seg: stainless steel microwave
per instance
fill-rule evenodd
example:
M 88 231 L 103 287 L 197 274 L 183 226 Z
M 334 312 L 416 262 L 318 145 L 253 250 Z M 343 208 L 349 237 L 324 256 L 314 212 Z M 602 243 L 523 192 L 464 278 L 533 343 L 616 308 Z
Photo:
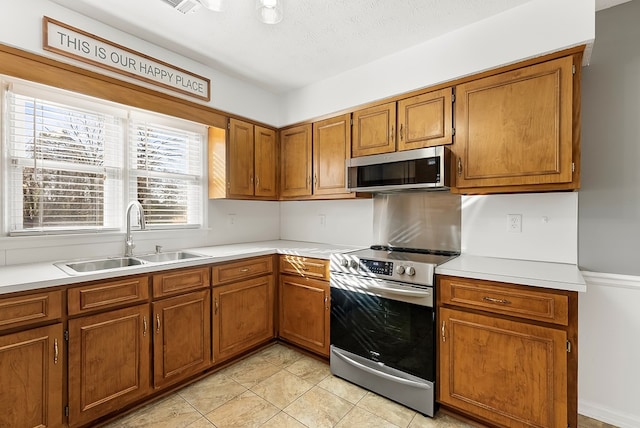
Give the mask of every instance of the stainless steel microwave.
M 366 192 L 381 192 L 416 189 L 433 190 L 448 189 L 449 183 L 450 149 L 445 146 L 433 147 L 346 159 L 347 188 L 351 191 Z

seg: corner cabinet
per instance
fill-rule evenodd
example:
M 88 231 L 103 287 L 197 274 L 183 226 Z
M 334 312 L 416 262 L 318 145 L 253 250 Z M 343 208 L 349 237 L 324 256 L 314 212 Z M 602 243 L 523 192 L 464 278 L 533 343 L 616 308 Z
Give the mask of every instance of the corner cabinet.
M 579 188 L 579 175 L 577 169 L 579 158 L 579 76 L 574 76 L 574 69 L 579 72 L 579 54 L 524 67 L 519 69 L 467 82 L 456 87 L 455 118 L 456 139 L 453 149 L 455 156 L 455 188 L 462 193 L 508 192 L 534 190 L 566 190 Z
M 345 198 L 356 196 L 346 190 L 346 171 L 345 162 L 349 155 L 351 136 L 350 115 L 347 114 L 317 122 L 298 126 L 282 130 L 280 134 L 281 164 L 281 199 L 302 199 Z
M 213 266 L 213 313 L 214 336 L 213 349 L 216 363 L 226 360 L 274 338 L 274 291 L 273 256 L 266 256 Z
M 326 357 L 329 357 L 330 335 L 330 307 L 329 264 L 328 260 L 312 259 L 299 256 L 281 255 L 280 260 L 279 301 L 279 337 L 289 342 Z
M 443 405 L 466 415 L 497 426 L 510 427 L 577 427 L 577 297 L 575 293 L 493 282 L 441 276 L 438 280 L 439 382 L 438 401 Z

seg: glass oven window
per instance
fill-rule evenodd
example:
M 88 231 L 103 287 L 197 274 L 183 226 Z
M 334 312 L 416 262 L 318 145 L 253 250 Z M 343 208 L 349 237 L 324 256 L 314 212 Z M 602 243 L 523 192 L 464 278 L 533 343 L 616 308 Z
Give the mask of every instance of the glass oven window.
M 432 308 L 331 287 L 331 344 L 339 348 L 371 360 L 430 381 L 435 381 L 435 351 L 434 328 L 434 312 Z

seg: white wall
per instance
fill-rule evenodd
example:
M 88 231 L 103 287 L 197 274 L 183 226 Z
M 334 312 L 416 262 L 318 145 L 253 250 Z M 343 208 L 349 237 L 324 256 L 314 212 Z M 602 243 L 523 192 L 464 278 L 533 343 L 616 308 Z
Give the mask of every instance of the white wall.
M 370 63 L 286 94 L 283 100 L 282 125 L 293 123 L 439 83 L 576 45 L 592 43 L 595 37 L 595 0 L 533 0 L 520 6 L 437 38 L 403 50 Z
M 632 276 L 583 272 L 587 285 L 588 292 L 579 294 L 579 360 L 578 383 L 579 413 L 624 428 L 640 427 L 640 370 L 637 366 L 640 362 L 640 310 L 640 277 Z
M 366 247 L 372 244 L 373 222 L 373 199 L 362 199 L 360 200 L 307 201 L 296 201 L 282 202 L 280 210 L 280 239 L 344 245 L 362 246 Z
M 552 193 L 497 195 L 463 196 L 462 201 L 462 253 L 505 258 L 577 264 L 577 234 L 578 192 L 559 192 Z M 509 232 L 507 228 L 507 214 L 522 214 L 522 233 Z
M 208 210 L 209 235 L 208 240 L 208 245 L 216 245 L 257 241 L 274 240 L 280 239 L 280 202 L 262 201 L 222 200 L 210 200 Z
M 118 30 L 58 5 L 48 0 L 22 0 L 3 2 L 0 14 L 0 43 L 12 46 L 63 62 L 69 63 L 87 69 L 159 91 L 164 91 L 176 97 L 181 97 L 199 103 L 205 103 L 211 107 L 273 125 L 279 124 L 279 101 L 277 96 L 248 83 L 234 78 L 204 65 Z M 211 101 L 207 103 L 172 91 L 166 91 L 161 88 L 49 52 L 42 49 L 42 19 L 45 15 L 75 27 L 142 53 L 211 79 Z

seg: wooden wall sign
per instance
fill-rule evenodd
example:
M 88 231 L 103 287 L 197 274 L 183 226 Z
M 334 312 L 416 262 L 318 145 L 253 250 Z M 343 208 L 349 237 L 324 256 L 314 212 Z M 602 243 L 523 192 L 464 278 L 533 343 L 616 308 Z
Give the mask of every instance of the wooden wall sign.
M 127 76 L 206 101 L 210 101 L 210 80 L 166 63 L 71 26 L 45 16 L 43 16 L 43 49 L 52 52 L 106 69 Z

